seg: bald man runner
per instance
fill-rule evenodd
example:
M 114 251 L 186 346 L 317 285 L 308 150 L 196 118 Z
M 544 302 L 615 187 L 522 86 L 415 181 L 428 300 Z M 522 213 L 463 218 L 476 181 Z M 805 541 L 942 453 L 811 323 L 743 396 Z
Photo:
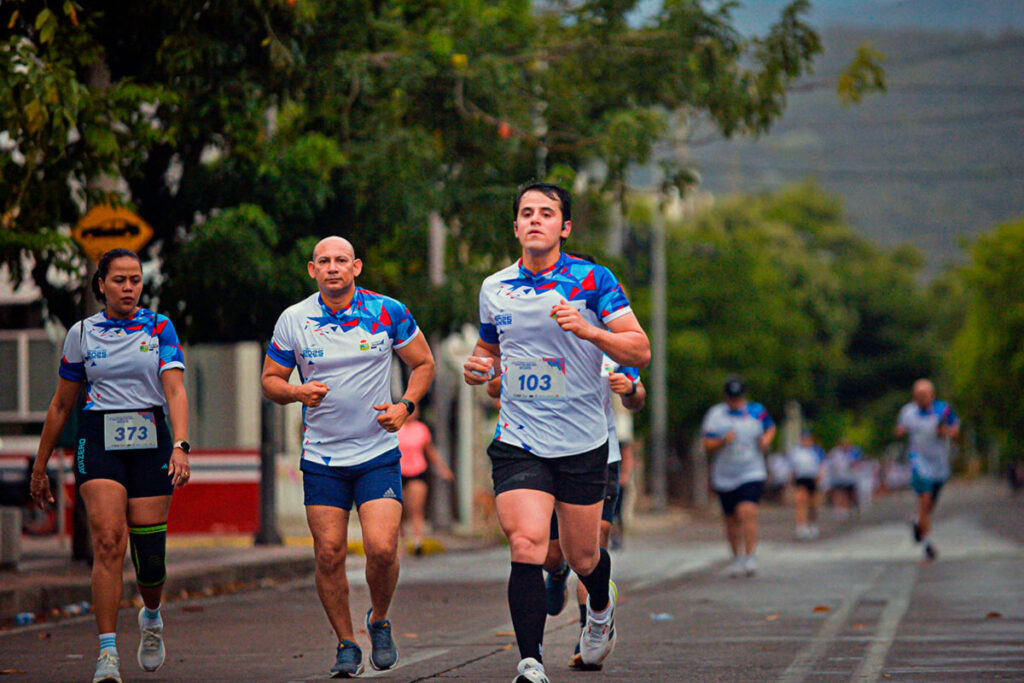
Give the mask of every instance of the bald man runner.
M 349 586 L 345 568 L 349 514 L 354 503 L 358 509 L 371 605 L 364 619 L 371 643 L 370 665 L 378 671 L 394 667 L 398 659 L 388 613 L 399 574 L 398 536 L 402 513 L 400 459 L 396 433 L 428 390 L 434 375 L 434 362 L 429 346 L 407 307 L 396 300 L 355 286 L 363 266 L 350 242 L 334 235 L 318 242 L 307 268 L 319 291 L 287 309 L 280 315 L 264 362 L 262 384 L 264 396 L 279 404 L 303 403 L 302 472 L 307 521 L 314 541 L 316 587 L 326 614 L 339 639 L 331 674 L 335 678 L 358 676 L 364 669 L 362 651 L 355 641 L 349 602 Z M 392 404 L 391 373 L 393 351 L 411 369 L 403 398 Z M 288 380 L 297 368 L 299 384 Z
M 932 527 L 931 519 L 942 487 L 951 475 L 950 454 L 950 439 L 956 438 L 960 431 L 960 422 L 952 406 L 943 401 L 937 400 L 933 383 L 927 379 L 919 379 L 913 386 L 912 395 L 914 399 L 901 408 L 895 430 L 897 437 L 907 437 L 910 463 L 912 468 L 912 486 L 918 497 L 917 519 L 912 522 L 914 540 L 923 544 L 925 559 L 932 560 L 937 559 L 937 551 L 930 535 Z

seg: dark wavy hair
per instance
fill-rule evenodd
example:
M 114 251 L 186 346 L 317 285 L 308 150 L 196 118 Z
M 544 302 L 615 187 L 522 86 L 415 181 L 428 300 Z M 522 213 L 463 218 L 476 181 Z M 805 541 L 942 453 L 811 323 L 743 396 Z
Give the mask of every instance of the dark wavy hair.
M 105 279 L 109 271 L 111 262 L 115 259 L 123 257 L 128 257 L 134 259 L 139 263 L 141 269 L 141 259 L 135 252 L 124 248 L 115 248 L 103 254 L 98 263 L 97 270 L 94 275 L 91 282 L 91 287 L 95 297 L 100 303 L 105 303 L 106 299 L 99 287 L 99 279 Z

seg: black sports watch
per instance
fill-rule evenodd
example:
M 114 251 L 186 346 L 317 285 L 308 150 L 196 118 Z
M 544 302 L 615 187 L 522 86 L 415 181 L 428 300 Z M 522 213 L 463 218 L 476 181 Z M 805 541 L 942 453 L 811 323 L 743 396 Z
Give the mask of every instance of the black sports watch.
M 190 445 L 188 441 L 183 440 L 179 440 L 174 443 L 174 448 L 179 448 L 188 455 L 190 454 Z
M 409 414 L 413 413 L 415 409 L 415 403 L 410 400 L 405 398 L 401 398 L 398 402 L 405 405 Z

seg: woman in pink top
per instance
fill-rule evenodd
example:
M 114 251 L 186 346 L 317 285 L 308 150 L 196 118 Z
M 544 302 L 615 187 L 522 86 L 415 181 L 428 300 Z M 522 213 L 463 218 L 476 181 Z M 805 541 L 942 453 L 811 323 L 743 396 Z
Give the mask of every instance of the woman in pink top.
M 430 429 L 419 420 L 420 410 L 418 404 L 413 413 L 397 433 L 401 455 L 401 469 L 404 516 L 411 524 L 414 543 L 414 552 L 417 556 L 422 554 L 424 515 L 428 489 L 428 467 L 434 467 L 442 479 L 449 482 L 454 479 L 453 473 L 440 456 L 434 446 Z

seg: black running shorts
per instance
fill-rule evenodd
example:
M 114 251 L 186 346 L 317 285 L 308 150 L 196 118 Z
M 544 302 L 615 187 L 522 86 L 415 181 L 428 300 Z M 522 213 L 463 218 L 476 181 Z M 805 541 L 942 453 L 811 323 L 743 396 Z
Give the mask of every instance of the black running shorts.
M 129 498 L 172 495 L 173 488 L 168 468 L 173 445 L 171 435 L 162 409 L 158 407 L 145 409 L 154 413 L 157 442 L 157 448 L 124 450 L 106 450 L 104 443 L 104 415 L 108 412 L 116 413 L 126 411 L 82 411 L 74 463 L 75 480 L 78 485 L 94 479 L 103 479 L 116 481 L 125 487 Z
M 543 458 L 518 447 L 494 440 L 487 449 L 492 465 L 492 477 L 495 494 L 517 489 L 528 489 L 544 491 L 553 495 L 557 501 L 579 505 L 595 504 L 604 500 L 608 474 L 607 469 L 608 446 L 606 442 L 593 450 L 570 456 Z

